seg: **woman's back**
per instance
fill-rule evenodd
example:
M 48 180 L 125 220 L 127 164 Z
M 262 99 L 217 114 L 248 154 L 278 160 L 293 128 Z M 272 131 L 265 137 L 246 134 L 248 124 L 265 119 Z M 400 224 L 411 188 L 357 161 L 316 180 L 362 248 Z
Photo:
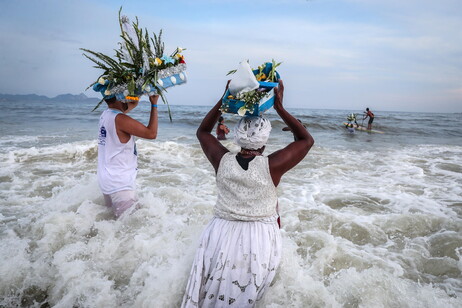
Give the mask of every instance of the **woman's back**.
M 268 158 L 264 156 L 257 156 L 250 162 L 246 171 L 238 162 L 235 154 L 228 152 L 222 158 L 219 165 L 216 178 L 218 193 L 217 202 L 215 208 L 215 215 L 223 219 L 249 221 L 258 221 L 276 217 L 277 193 L 270 174 L 268 162 Z

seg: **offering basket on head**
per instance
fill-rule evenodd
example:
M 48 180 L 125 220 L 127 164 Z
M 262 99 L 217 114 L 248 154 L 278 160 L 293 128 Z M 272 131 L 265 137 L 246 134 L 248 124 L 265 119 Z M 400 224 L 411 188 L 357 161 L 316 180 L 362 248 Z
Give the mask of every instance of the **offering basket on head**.
M 229 86 L 222 99 L 221 112 L 237 114 L 241 116 L 247 115 L 260 116 L 274 105 L 274 89 L 278 84 L 280 77 L 278 73 L 275 69 L 280 63 L 276 64 L 274 60 L 271 62 L 267 62 L 260 66 L 256 70 L 251 70 L 247 62 L 241 62 L 241 67 L 237 70 L 229 73 L 235 73 L 238 80 L 232 79 Z M 233 80 L 240 84 L 234 90 L 233 88 Z M 239 91 L 242 87 L 244 90 Z M 248 78 L 248 80 L 241 80 Z
M 118 14 L 122 40 L 116 50 L 115 58 L 98 52 L 83 48 L 84 56 L 96 64 L 95 67 L 104 70 L 98 79 L 89 86 L 102 94 L 102 98 L 93 110 L 97 109 L 104 100 L 108 100 L 114 97 L 119 101 L 126 103 L 139 100 L 141 96 L 158 94 L 168 106 L 165 94 L 165 88 L 187 83 L 186 64 L 182 52 L 185 48 L 177 47 L 170 56 L 165 53 L 164 43 L 162 39 L 162 30 L 157 34 L 153 33 L 153 37 L 149 37 L 147 29 L 139 28 L 138 19 L 132 23 L 127 16 L 121 15 L 121 7 Z M 172 120 L 169 106 L 168 108 L 170 120 Z
M 228 113 L 243 115 L 249 115 L 260 116 L 267 110 L 271 108 L 274 104 L 274 88 L 279 84 L 274 82 L 259 82 L 259 86 L 258 90 L 267 94 L 262 98 L 258 102 L 258 104 L 252 104 L 253 110 L 249 110 L 244 107 L 248 104 L 244 101 L 237 99 L 230 93 L 228 88 L 225 94 L 222 101 L 222 111 Z M 239 113 L 240 108 L 245 108 L 245 113 L 243 114 Z

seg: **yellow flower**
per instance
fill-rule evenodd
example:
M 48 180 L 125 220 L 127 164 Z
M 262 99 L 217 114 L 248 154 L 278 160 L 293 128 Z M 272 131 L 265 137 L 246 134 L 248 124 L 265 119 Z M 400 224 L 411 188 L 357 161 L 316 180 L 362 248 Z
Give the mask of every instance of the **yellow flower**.
M 159 58 L 155 58 L 154 63 L 155 66 L 158 66 L 162 64 L 162 60 Z
M 234 99 L 233 95 L 230 95 L 226 98 L 230 99 Z
M 98 80 L 98 83 L 102 85 L 105 85 L 105 79 L 102 77 L 101 76 Z
M 128 100 L 135 101 L 139 101 L 140 98 L 135 96 L 126 96 L 125 99 Z
M 266 80 L 267 76 L 263 73 L 262 73 L 258 75 L 257 80 L 258 81 Z
M 184 49 L 185 48 L 177 47 L 178 54 L 179 53 L 181 53 Z
M 107 95 L 105 96 L 110 95 L 111 95 L 111 92 L 109 90 L 105 90 L 104 95 Z

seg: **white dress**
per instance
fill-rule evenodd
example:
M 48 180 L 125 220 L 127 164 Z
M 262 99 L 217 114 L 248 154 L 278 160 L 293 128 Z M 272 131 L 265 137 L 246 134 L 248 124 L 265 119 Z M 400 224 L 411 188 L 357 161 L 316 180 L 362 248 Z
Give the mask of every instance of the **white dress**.
M 276 188 L 271 179 L 267 157 L 257 156 L 249 164 L 248 170 L 244 170 L 237 161 L 234 154 L 226 153 L 221 160 L 217 173 L 218 200 L 215 209 L 215 216 L 205 229 L 201 237 L 181 307 L 254 307 L 257 301 L 260 300 L 273 279 L 281 259 L 281 238 L 277 220 L 276 206 L 277 202 Z

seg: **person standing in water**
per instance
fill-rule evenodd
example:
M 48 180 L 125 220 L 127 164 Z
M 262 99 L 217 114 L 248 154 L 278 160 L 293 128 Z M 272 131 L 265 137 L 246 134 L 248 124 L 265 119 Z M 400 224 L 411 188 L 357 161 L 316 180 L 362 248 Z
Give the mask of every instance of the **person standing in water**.
M 117 219 L 138 201 L 135 182 L 137 174 L 137 151 L 135 141 L 135 136 L 147 139 L 156 139 L 158 130 L 158 117 L 157 104 L 159 95 L 153 95 L 149 96 L 151 107 L 149 122 L 145 125 L 127 115 L 127 113 L 135 108 L 138 104 L 139 97 L 134 97 L 119 99 L 114 95 L 104 96 L 104 88 L 100 84 L 96 84 L 93 90 L 102 92 L 105 101 L 108 107 L 100 116 L 99 125 L 98 148 L 98 159 L 97 174 L 99 185 L 104 197 L 105 205 L 111 209 Z
M 373 112 L 368 109 L 370 108 L 366 108 L 365 115 L 364 114 L 363 120 L 367 118 L 368 117 L 369 117 L 368 126 L 367 125 L 367 130 L 371 130 L 372 129 L 372 125 L 374 118 L 374 114 Z
M 218 120 L 218 124 L 216 130 L 217 139 L 220 140 L 225 140 L 227 139 L 226 136 L 230 131 L 228 127 L 224 124 L 224 119 L 221 115 Z
M 284 109 L 282 102 L 284 89 L 281 79 L 275 91 L 274 109 L 297 138 L 285 147 L 267 156 L 263 155 L 272 126 L 268 119 L 258 116 L 243 116 L 234 129 L 234 141 L 240 148 L 239 153 L 232 153 L 210 133 L 220 115 L 221 99 L 206 115 L 196 133 L 204 153 L 216 172 L 217 191 L 218 195 L 213 217 L 202 234 L 183 299 L 181 308 L 198 307 L 254 307 L 263 296 L 274 278 L 281 259 L 281 236 L 277 220 L 277 208 L 278 202 L 276 188 L 280 182 L 282 175 L 298 164 L 307 154 L 314 142 L 312 137 L 299 121 Z
M 350 132 L 348 133 L 353 133 L 351 134 L 355 133 L 355 129 L 353 124 L 351 123 L 347 123 L 345 127 L 346 127 L 346 129 Z

